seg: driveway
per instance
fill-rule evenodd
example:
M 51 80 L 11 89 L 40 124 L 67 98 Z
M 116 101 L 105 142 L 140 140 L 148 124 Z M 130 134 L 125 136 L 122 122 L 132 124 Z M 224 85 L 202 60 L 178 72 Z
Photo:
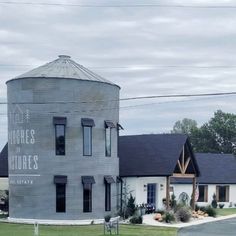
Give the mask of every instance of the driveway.
M 177 235 L 180 236 L 225 236 L 235 236 L 236 234 L 236 218 L 231 218 L 233 219 L 229 219 L 215 222 L 198 225 L 189 227 L 183 228 L 179 230 Z

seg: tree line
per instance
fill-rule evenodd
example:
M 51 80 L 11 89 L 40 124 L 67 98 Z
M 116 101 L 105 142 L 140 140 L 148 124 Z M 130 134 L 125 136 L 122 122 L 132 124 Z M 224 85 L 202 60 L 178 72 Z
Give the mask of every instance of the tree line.
M 192 145 L 195 152 L 202 152 L 207 153 L 205 152 L 216 153 L 228 153 L 232 154 L 232 153 L 236 155 L 236 114 L 230 113 L 226 113 L 218 109 L 214 114 L 214 115 L 210 120 L 199 127 L 198 126 L 196 121 L 192 119 L 185 118 L 176 122 L 175 123 L 170 133 L 182 133 L 188 135 L 190 139 Z

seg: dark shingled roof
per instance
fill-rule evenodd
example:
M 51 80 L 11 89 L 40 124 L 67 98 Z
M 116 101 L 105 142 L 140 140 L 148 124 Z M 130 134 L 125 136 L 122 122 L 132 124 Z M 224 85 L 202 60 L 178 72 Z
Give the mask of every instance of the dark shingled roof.
M 196 181 L 200 184 L 236 184 L 236 158 L 231 154 L 224 154 L 204 153 L 197 153 L 195 154 L 198 165 L 201 172 L 201 176 Z M 186 179 L 179 179 L 173 178 L 172 183 L 184 184 L 185 183 L 189 183 L 192 182 Z
M 183 148 L 184 144 L 188 144 L 190 151 L 191 149 L 190 144 L 186 135 L 180 134 L 152 134 L 148 135 L 141 135 L 123 136 L 119 137 L 119 147 L 120 169 L 120 177 L 137 176 L 169 176 L 173 174 L 174 170 Z M 193 161 L 197 171 L 197 176 L 199 173 L 198 168 L 192 153 Z
M 8 145 L 6 144 L 2 150 L 0 154 L 0 177 L 8 177 Z

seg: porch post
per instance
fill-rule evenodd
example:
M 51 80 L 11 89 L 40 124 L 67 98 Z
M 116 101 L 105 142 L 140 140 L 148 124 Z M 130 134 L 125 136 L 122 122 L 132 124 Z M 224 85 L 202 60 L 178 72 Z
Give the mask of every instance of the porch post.
M 170 197 L 169 193 L 170 185 L 170 176 L 167 176 L 166 179 L 166 209 L 169 210 L 170 202 Z
M 196 188 L 196 176 L 194 176 L 193 181 L 193 185 L 192 200 L 192 206 L 191 206 L 194 211 L 195 209 L 195 202 Z

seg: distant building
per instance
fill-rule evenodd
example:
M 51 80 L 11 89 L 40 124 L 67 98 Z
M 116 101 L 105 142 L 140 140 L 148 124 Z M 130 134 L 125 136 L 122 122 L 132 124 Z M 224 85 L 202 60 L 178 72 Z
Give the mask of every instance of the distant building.
M 10 218 L 67 220 L 76 219 L 91 219 L 102 218 L 106 214 L 116 211 L 117 207 L 117 185 L 116 180 L 119 175 L 119 160 L 117 154 L 119 111 L 119 86 L 105 79 L 73 61 L 69 56 L 61 55 L 58 59 L 8 81 L 7 80 L 9 122 L 8 127 L 9 194 L 10 198 L 9 214 Z

